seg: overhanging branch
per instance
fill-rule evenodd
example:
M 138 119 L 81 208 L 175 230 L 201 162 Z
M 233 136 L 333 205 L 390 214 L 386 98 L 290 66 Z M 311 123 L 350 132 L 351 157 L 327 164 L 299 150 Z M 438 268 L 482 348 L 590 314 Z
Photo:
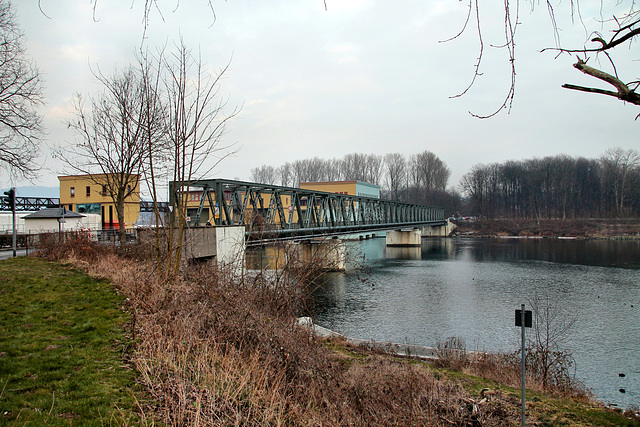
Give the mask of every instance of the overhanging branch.
M 626 84 L 616 77 L 595 68 L 589 66 L 582 60 L 578 58 L 578 62 L 573 66 L 582 72 L 605 82 L 615 87 L 617 91 L 611 91 L 568 84 L 564 84 L 563 87 L 569 89 L 593 93 L 597 93 L 615 97 L 619 99 L 636 105 L 640 105 L 640 95 L 629 88 L 627 84 Z

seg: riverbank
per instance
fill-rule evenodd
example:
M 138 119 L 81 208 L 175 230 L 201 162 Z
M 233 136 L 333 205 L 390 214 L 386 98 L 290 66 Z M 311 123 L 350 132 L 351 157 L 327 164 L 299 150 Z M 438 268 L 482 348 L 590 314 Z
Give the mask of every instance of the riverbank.
M 453 231 L 452 236 L 488 237 L 527 237 L 531 238 L 560 237 L 600 239 L 640 239 L 640 219 L 546 219 L 535 220 L 523 219 L 484 219 L 455 221 L 457 228 Z
M 133 396 L 129 402 L 118 402 L 115 397 L 108 407 L 127 413 L 135 412 L 139 421 L 108 419 L 112 425 L 154 424 L 175 425 L 349 425 L 358 426 L 381 425 L 514 425 L 518 423 L 520 407 L 518 388 L 463 372 L 387 355 L 349 344 L 338 338 L 322 338 L 297 324 L 295 317 L 300 311 L 308 288 L 299 286 L 303 281 L 319 276 L 308 264 L 287 266 L 283 274 L 270 277 L 235 277 L 229 272 L 204 264 L 187 267 L 174 280 L 163 280 L 152 261 L 142 261 L 142 251 L 134 258 L 135 247 L 128 247 L 125 255 L 113 248 L 67 243 L 42 252 L 58 262 L 45 262 L 30 257 L 0 262 L 0 273 L 6 278 L 34 274 L 34 279 L 53 292 L 62 292 L 77 285 L 51 273 L 58 270 L 81 275 L 76 269 L 108 281 L 96 281 L 116 297 L 83 296 L 106 313 L 115 310 L 114 318 L 129 312 L 132 321 L 121 325 L 131 346 L 119 364 L 106 366 L 91 383 L 100 386 L 119 372 L 134 373 L 137 385 L 105 386 L 116 391 L 118 396 Z M 639 425 L 637 421 L 589 400 L 548 395 L 532 390 L 528 413 L 530 425 Z M 26 424 L 40 413 L 51 426 L 69 422 L 55 412 L 61 395 L 57 387 L 54 392 L 44 393 L 40 405 L 32 407 L 28 393 L 18 397 L 8 407 L 2 399 L 3 423 Z M 44 390 L 49 381 L 45 367 L 37 367 L 35 358 L 27 358 L 24 377 Z M 69 306 L 67 299 L 46 297 L 46 308 L 53 313 L 63 313 Z M 63 342 L 81 339 L 85 324 L 66 332 Z M 20 289 L 37 296 L 41 294 L 29 288 L 17 287 L 15 299 L 21 300 Z M 98 363 L 103 363 L 104 354 L 93 354 Z M 42 272 L 37 266 L 48 267 L 52 272 Z M 34 306 L 43 298 L 32 297 Z M 24 359 L 8 353 L 5 357 Z M 3 321 L 2 328 L 13 329 Z M 2 271 L 10 267 L 20 271 Z M 82 367 L 72 363 L 69 368 Z

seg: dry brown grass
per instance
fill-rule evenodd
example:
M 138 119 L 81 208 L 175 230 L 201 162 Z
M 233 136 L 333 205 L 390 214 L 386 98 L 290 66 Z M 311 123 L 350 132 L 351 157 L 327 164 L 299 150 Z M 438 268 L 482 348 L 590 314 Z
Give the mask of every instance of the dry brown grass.
M 332 350 L 308 330 L 297 325 L 295 320 L 309 290 L 308 283 L 313 266 L 289 266 L 289 273 L 266 278 L 262 275 L 237 279 L 209 264 L 185 265 L 181 274 L 170 281 L 160 280 L 154 260 L 132 259 L 118 249 L 100 247 L 87 241 L 68 239 L 65 244 L 43 249 L 39 254 L 55 259 L 68 261 L 92 275 L 108 279 L 127 297 L 128 309 L 132 314 L 135 345 L 130 354 L 130 360 L 150 398 L 140 401 L 144 418 L 178 426 L 274 425 L 353 426 L 391 425 L 423 426 L 476 425 L 509 425 L 517 423 L 518 403 L 497 400 L 480 406 L 457 382 L 436 378 L 424 364 L 413 364 L 370 353 L 354 358 L 348 358 Z
M 434 362 L 435 366 L 467 373 L 490 380 L 497 383 L 517 388 L 521 385 L 521 358 L 519 350 L 513 353 L 500 353 L 466 352 L 464 341 L 459 338 L 452 337 L 438 344 L 438 359 Z M 567 397 L 588 402 L 592 396 L 582 383 L 571 376 L 570 367 L 568 363 L 551 370 L 544 370 L 542 364 L 544 356 L 570 361 L 571 357 L 570 353 L 559 350 L 554 351 L 540 348 L 536 351 L 531 348 L 527 348 L 526 370 L 527 374 L 526 379 L 527 388 L 538 392 L 560 397 Z

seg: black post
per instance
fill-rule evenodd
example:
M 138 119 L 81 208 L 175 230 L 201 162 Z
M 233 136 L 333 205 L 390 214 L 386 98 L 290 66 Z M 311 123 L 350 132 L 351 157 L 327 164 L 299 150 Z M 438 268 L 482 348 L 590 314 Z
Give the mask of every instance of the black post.
M 526 423 L 525 412 L 525 366 L 525 328 L 526 324 L 525 317 L 525 304 L 521 304 L 521 337 L 522 341 L 521 345 L 522 355 L 521 365 L 522 383 L 522 397 L 521 401 L 522 409 L 521 408 L 522 416 L 522 420 L 521 424 L 524 427 Z
M 17 234 L 16 211 L 16 188 L 12 187 L 10 191 L 11 193 L 11 197 L 10 195 L 12 213 L 13 231 L 12 245 L 13 253 L 13 257 L 17 257 Z

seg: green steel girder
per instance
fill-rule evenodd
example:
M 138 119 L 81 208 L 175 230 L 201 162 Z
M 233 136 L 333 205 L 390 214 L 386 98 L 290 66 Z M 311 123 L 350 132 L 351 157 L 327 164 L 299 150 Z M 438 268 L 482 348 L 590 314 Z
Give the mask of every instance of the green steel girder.
M 308 232 L 326 232 L 367 230 L 371 228 L 396 227 L 425 224 L 441 224 L 445 222 L 444 210 L 439 207 L 410 204 L 378 199 L 271 185 L 220 179 L 203 179 L 186 182 L 182 185 L 178 182 L 170 182 L 170 204 L 174 205 L 177 193 L 182 188 L 189 188 L 189 191 L 202 191 L 197 213 L 198 221 L 204 208 L 210 208 L 210 222 L 215 225 L 246 225 L 250 234 L 262 233 L 289 234 Z

